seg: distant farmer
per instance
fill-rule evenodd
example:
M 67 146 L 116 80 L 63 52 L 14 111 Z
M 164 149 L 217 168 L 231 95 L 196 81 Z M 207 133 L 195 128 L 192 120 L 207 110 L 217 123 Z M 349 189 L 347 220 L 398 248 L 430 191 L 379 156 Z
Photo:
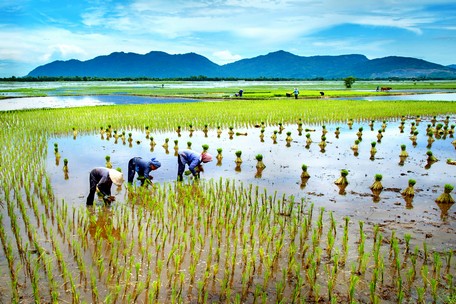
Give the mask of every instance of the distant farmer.
M 185 169 L 185 165 L 188 165 L 188 169 L 195 178 L 199 178 L 200 172 L 204 172 L 202 165 L 202 163 L 207 163 L 212 161 L 212 155 L 206 152 L 198 153 L 192 150 L 186 149 L 178 152 L 178 172 L 177 181 L 183 181 L 183 174 Z
M 238 93 L 240 98 L 241 97 L 243 96 L 243 90 L 242 89 L 238 91 L 240 92 Z
M 138 178 L 143 186 L 146 181 L 151 182 L 154 177 L 150 175 L 151 171 L 154 171 L 161 167 L 161 163 L 155 158 L 151 158 L 149 161 L 140 157 L 135 157 L 129 160 L 128 167 L 128 183 L 131 184 L 133 183 L 133 180 L 136 173 L 138 174 Z
M 298 99 L 299 92 L 298 88 L 294 88 L 293 95 L 294 93 L 295 99 Z
M 91 170 L 89 177 L 90 191 L 86 203 L 88 206 L 93 205 L 94 199 L 95 194 L 97 190 L 102 194 L 104 203 L 109 205 L 111 202 L 115 201 L 115 197 L 111 195 L 111 187 L 113 183 L 119 186 L 123 184 L 124 180 L 123 175 L 120 171 L 114 169 L 110 169 L 103 167 L 98 167 Z

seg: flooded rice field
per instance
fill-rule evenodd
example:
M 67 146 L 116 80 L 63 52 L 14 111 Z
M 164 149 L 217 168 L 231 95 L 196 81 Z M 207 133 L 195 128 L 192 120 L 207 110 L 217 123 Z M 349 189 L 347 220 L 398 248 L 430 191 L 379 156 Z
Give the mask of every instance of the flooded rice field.
M 152 126 L 143 130 L 118 130 L 103 125 L 97 133 L 52 137 L 47 144 L 46 172 L 49 179 L 39 172 L 32 178 L 40 183 L 24 188 L 24 198 L 6 195 L 0 226 L 0 237 L 5 255 L 0 257 L 0 280 L 6 284 L 0 284 L 0 302 L 93 303 L 329 303 L 447 303 L 454 295 L 456 209 L 452 204 L 437 204 L 436 200 L 443 192 L 446 184 L 455 185 L 456 167 L 446 160 L 455 158 L 454 127 L 456 116 L 397 120 L 317 125 L 259 125 L 254 128 L 218 130 L 210 127 L 205 133 L 203 126 L 183 127 L 180 132 L 155 132 Z M 92 207 L 84 206 L 89 190 L 89 173 L 92 168 L 106 165 L 106 155 L 114 168 L 120 167 L 126 175 L 128 160 L 136 156 L 157 158 L 163 166 L 152 173 L 154 185 L 112 188 L 117 201 L 106 207 L 100 200 Z M 177 150 L 189 147 L 199 152 L 206 143 L 215 160 L 205 165 L 201 180 L 195 181 L 186 176 L 183 183 L 177 183 Z M 401 194 L 412 178 L 416 181 L 413 197 L 404 198 Z M 348 185 L 335 185 L 343 173 L 347 177 Z M 375 179 L 383 184 L 381 190 L 371 191 Z M 256 169 L 259 153 L 266 168 Z M 311 177 L 301 179 L 304 168 Z M 401 159 L 399 155 L 405 150 L 408 156 Z M 27 184 L 29 176 L 24 176 L 23 184 Z M 217 159 L 220 148 L 223 158 Z M 11 227 L 8 233 L 1 227 Z M 237 157 L 243 162 L 236 166 Z M 68 171 L 63 168 L 66 159 Z
M 272 126 L 233 130 L 233 135 L 229 136 L 229 130 L 203 132 L 201 128 L 190 133 L 185 126 L 180 133 L 155 133 L 152 129 L 148 139 L 144 130 L 116 130 L 119 135 L 124 131 L 126 139 L 109 137 L 105 134 L 79 135 L 75 138 L 55 138 L 49 142 L 48 167 L 56 194 L 70 204 L 78 206 L 84 203 L 88 188 L 88 173 L 94 167 L 105 165 L 105 156 L 109 155 L 114 168 L 120 167 L 123 172 L 127 172 L 129 159 L 136 156 L 147 158 L 155 157 L 162 163 L 162 167 L 153 173 L 155 183 L 174 182 L 177 176 L 176 149 L 186 149 L 190 143 L 192 149 L 201 152 L 203 143 L 209 145 L 209 153 L 216 157 L 218 148 L 222 149 L 223 158 L 204 165 L 205 171 L 202 175 L 205 180 L 224 178 L 234 180 L 245 185 L 252 184 L 266 190 L 271 194 L 292 196 L 298 201 L 303 200 L 339 213 L 401 230 L 410 228 L 414 235 L 432 236 L 431 243 L 440 248 L 455 246 L 456 209 L 437 205 L 434 200 L 442 193 L 445 183 L 456 184 L 456 166 L 447 164 L 447 159 L 456 158 L 453 134 L 438 136 L 429 145 L 426 129 L 431 125 L 443 124 L 444 116 L 437 121 L 408 119 L 403 124 L 403 131 L 400 131 L 401 121 L 354 122 L 352 126 L 345 124 L 335 124 L 308 126 L 286 125 L 281 132 L 279 126 Z M 62 162 L 56 166 L 53 151 L 57 142 L 62 159 L 68 158 L 70 171 L 68 179 L 63 179 Z M 401 193 L 408 185 L 409 178 L 416 180 L 414 199 L 404 199 Z M 343 168 L 348 170 L 348 186 L 342 190 L 334 183 Z M 375 196 L 370 189 L 376 174 L 381 174 L 384 190 Z M 256 169 L 256 154 L 261 154 L 266 168 L 259 174 Z M 308 167 L 309 178 L 306 182 L 300 179 L 303 164 Z M 401 145 L 405 145 L 409 156 L 401 162 L 400 156 Z M 242 164 L 237 169 L 235 161 L 238 149 L 242 152 Z M 427 151 L 431 151 L 439 161 L 428 163 Z M 123 189 L 117 203 L 122 205 L 127 199 Z M 323 150 L 320 145 L 323 132 L 326 139 L 326 146 Z M 373 158 L 370 152 L 374 141 L 376 152 Z M 357 151 L 352 150 L 356 140 L 360 140 Z M 418 132 L 415 141 L 411 137 L 413 132 Z M 455 117 L 450 117 L 449 126 L 453 124 Z M 168 138 L 168 149 L 162 146 Z M 130 132 L 132 139 L 130 144 L 127 139 Z M 334 134 L 337 128 L 341 131 L 339 135 Z M 275 130 L 277 139 L 272 139 Z M 151 147 L 151 141 L 155 142 L 156 146 Z M 379 129 L 383 135 L 379 140 Z M 287 141 L 288 133 L 291 139 Z M 308 137 L 312 142 L 308 144 Z

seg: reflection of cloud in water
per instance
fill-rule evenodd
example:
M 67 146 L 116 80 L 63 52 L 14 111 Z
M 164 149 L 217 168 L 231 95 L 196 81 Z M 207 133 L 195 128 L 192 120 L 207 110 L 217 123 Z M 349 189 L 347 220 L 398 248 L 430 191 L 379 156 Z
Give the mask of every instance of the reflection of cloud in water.
M 94 95 L 90 96 L 64 96 L 32 97 L 16 98 L 0 99 L 0 111 L 26 109 L 49 108 L 56 108 L 75 107 L 90 106 L 130 104 L 146 104 L 169 103 L 198 102 L 199 100 L 184 98 L 151 97 L 145 96 L 118 95 Z
M 90 106 L 111 105 L 115 103 L 111 102 L 101 101 L 99 99 L 89 96 L 82 96 L 80 97 L 32 97 L 18 98 L 6 99 L 0 100 L 0 111 L 27 109 L 52 108 L 79 107 L 86 106 Z

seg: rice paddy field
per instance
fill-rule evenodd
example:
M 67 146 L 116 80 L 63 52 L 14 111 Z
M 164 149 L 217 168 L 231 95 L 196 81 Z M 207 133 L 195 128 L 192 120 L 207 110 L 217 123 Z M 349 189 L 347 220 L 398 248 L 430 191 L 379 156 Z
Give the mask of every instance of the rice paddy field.
M 294 100 L 260 94 L 241 100 L 228 98 L 189 103 L 99 106 L 74 108 L 8 111 L 0 112 L 0 241 L 0 303 L 455 303 L 456 214 L 451 200 L 456 179 L 454 126 L 456 122 L 456 102 L 324 100 L 310 97 L 321 89 L 309 86 L 309 98 Z M 126 174 L 126 162 L 133 156 L 155 156 L 162 161 L 162 167 L 154 173 L 154 185 L 112 188 L 117 200 L 110 207 L 98 202 L 92 207 L 85 207 L 85 198 L 88 193 L 88 173 L 92 167 L 106 165 L 107 157 Z M 189 147 L 200 152 L 206 143 L 215 160 L 207 165 L 200 181 L 186 177 L 183 182 L 176 182 L 176 150 Z M 181 94 L 185 97 L 205 96 L 221 88 L 192 88 Z M 286 91 L 289 87 L 277 89 L 280 85 L 253 87 L 252 91 Z M 110 88 L 87 88 L 89 93 Z M 50 95 L 48 86 L 39 94 Z M 234 88 L 224 88 L 222 94 L 228 94 Z

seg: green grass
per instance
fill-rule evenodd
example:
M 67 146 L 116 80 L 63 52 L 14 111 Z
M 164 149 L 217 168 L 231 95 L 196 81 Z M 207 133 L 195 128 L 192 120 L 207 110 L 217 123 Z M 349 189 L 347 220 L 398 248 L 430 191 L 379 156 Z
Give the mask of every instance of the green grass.
M 9 92 L 19 93 L 25 96 L 72 95 L 100 95 L 117 94 L 151 96 L 160 96 L 217 99 L 235 98 L 234 94 L 240 89 L 244 90 L 243 99 L 255 99 L 286 98 L 285 93 L 292 92 L 294 87 L 298 87 L 300 91 L 300 98 L 320 97 L 320 91 L 324 91 L 326 96 L 336 97 L 353 96 L 366 96 L 382 94 L 397 94 L 397 90 L 436 89 L 443 90 L 456 89 L 456 81 L 386 81 L 357 81 L 351 89 L 346 89 L 342 81 L 312 81 L 280 82 L 237 82 L 238 86 L 232 86 L 213 88 L 182 87 L 183 82 L 170 81 L 156 82 L 151 81 L 135 82 L 110 82 L 106 83 L 100 82 L 51 82 L 49 88 L 28 88 L 0 89 L 0 94 Z M 377 86 L 393 87 L 389 93 L 374 91 Z M 198 82 L 192 83 L 198 85 Z

